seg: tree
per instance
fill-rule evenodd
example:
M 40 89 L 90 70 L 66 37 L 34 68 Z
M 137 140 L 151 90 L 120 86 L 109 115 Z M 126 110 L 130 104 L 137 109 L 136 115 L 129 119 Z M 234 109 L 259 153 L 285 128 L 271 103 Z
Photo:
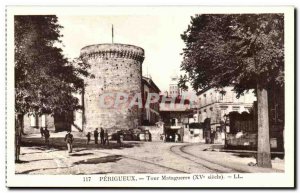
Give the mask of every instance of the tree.
M 90 75 L 88 71 L 89 66 L 78 59 L 73 61 L 69 61 L 63 56 L 62 51 L 58 46 L 61 42 L 61 38 L 60 29 L 63 27 L 58 24 L 58 18 L 53 15 L 42 16 L 36 15 L 34 16 L 15 16 L 15 74 L 15 98 L 16 128 L 16 144 L 20 144 L 22 127 L 22 119 L 25 114 L 32 114 L 38 116 L 45 113 L 51 114 L 58 113 L 63 113 L 73 111 L 79 108 L 78 99 L 71 94 L 80 92 L 83 86 L 83 81 L 82 77 Z M 20 148 L 16 146 L 16 152 Z M 18 155 L 15 159 L 18 160 Z
M 238 97 L 251 89 L 255 89 L 257 95 L 258 105 L 258 150 L 257 161 L 259 166 L 266 167 L 271 167 L 269 135 L 268 100 L 268 89 L 273 86 L 283 88 L 284 84 L 284 19 L 283 14 L 231 14 L 225 15 L 221 14 L 217 15 L 212 14 L 198 15 L 191 18 L 191 22 L 187 29 L 181 36 L 186 46 L 183 50 L 183 61 L 181 67 L 189 76 L 181 78 L 180 85 L 185 85 L 184 83 L 189 81 L 196 92 L 209 87 L 215 87 L 219 88 L 231 85 L 233 85 Z

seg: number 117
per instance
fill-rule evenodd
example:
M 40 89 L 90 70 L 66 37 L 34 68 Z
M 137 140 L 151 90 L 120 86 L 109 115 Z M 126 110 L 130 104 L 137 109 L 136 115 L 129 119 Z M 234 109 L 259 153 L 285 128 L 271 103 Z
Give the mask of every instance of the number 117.
M 90 182 L 91 181 L 91 177 L 83 177 L 83 181 L 86 182 Z

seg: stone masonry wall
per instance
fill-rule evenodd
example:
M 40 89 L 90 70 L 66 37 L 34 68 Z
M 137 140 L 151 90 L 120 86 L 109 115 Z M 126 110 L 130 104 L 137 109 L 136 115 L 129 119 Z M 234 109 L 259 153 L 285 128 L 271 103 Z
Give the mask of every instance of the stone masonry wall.
M 115 100 L 116 92 L 121 92 L 128 93 L 132 96 L 137 93 L 141 93 L 142 73 L 142 63 L 144 59 L 144 49 L 135 46 L 120 44 L 101 44 L 97 45 L 93 45 L 85 47 L 81 50 L 81 56 L 85 62 L 91 65 L 91 72 L 96 78 L 89 78 L 85 80 L 86 85 L 84 99 L 84 128 L 86 131 L 101 127 L 108 129 L 110 133 L 118 129 L 127 129 L 134 128 L 136 124 L 141 124 L 141 109 L 136 107 L 130 108 L 125 105 L 119 106 L 119 108 L 102 108 L 100 105 L 100 96 L 109 93 L 113 95 L 112 100 Z

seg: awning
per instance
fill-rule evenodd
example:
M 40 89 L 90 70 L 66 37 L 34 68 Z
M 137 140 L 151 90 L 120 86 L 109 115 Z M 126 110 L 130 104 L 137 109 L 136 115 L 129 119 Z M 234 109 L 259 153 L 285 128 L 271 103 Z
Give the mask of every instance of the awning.
M 171 126 L 170 129 L 181 129 L 183 127 L 179 126 Z

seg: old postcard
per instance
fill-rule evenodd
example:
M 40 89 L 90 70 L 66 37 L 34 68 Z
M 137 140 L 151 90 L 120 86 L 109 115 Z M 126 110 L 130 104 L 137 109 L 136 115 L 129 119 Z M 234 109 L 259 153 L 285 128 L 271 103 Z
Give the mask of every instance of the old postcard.
M 190 6 L 121 7 L 21 6 L 7 6 L 7 24 L 6 103 L 7 113 L 6 138 L 7 150 L 6 154 L 7 166 L 6 175 L 8 187 L 158 187 L 212 188 L 223 187 L 294 188 L 295 169 L 294 70 L 294 7 L 212 7 Z

